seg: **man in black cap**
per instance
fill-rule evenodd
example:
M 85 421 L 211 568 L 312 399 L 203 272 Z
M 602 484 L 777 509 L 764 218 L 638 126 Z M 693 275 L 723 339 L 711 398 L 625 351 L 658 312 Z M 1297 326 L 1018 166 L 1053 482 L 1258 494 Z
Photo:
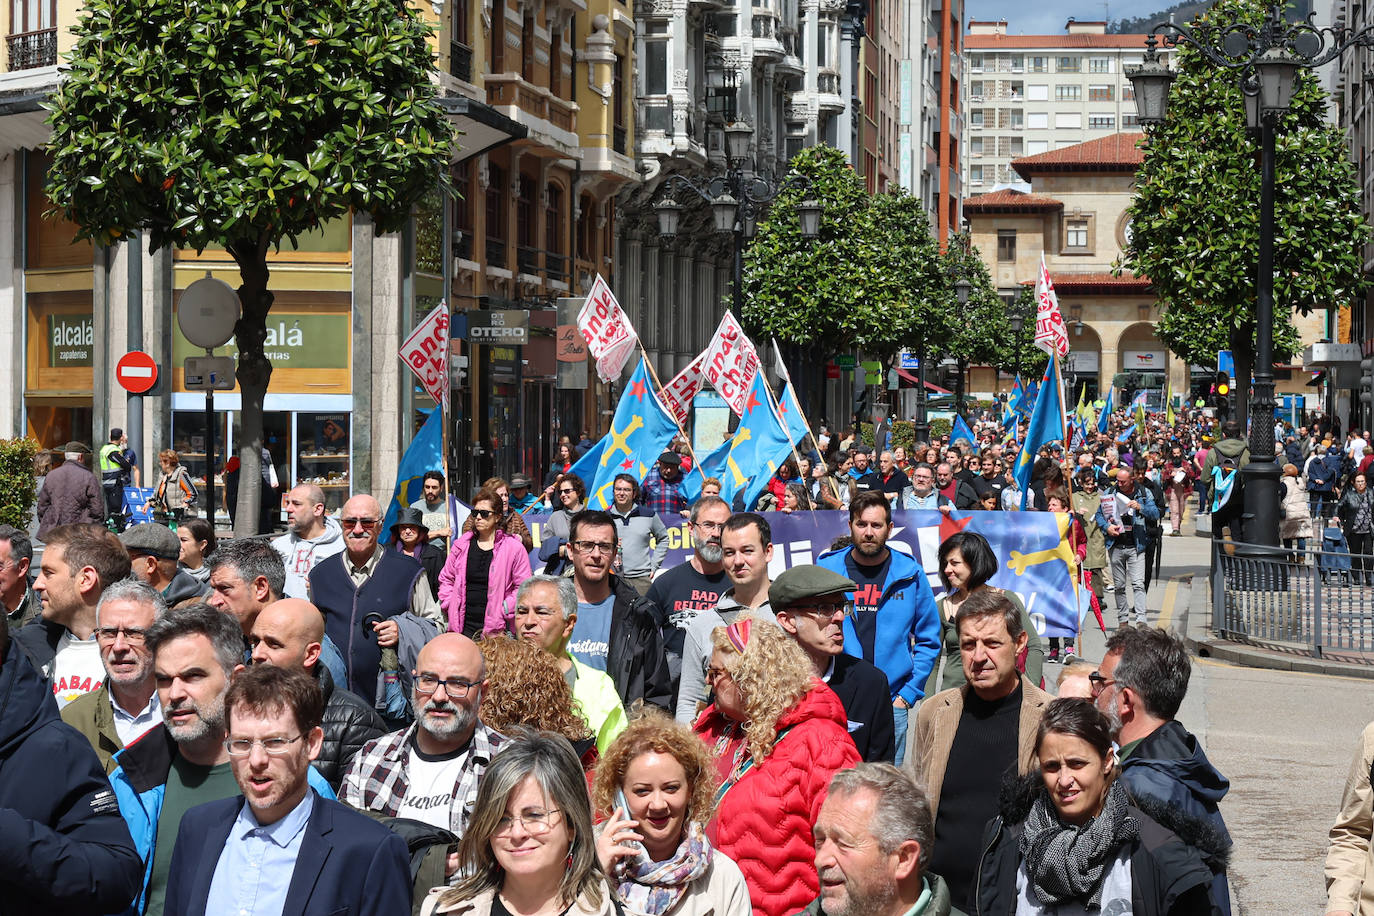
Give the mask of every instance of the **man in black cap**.
M 681 490 L 682 481 L 681 458 L 675 451 L 667 450 L 660 455 L 657 465 L 647 476 L 642 485 L 639 499 L 640 503 L 655 513 L 688 517 L 688 502 Z
M 110 430 L 109 440 L 100 450 L 98 463 L 108 516 L 114 520 L 119 530 L 123 530 L 125 519 L 123 508 L 123 498 L 124 488 L 137 479 L 138 473 L 135 453 L 128 449 L 128 440 L 121 428 L 115 427 Z
M 120 540 L 129 554 L 133 575 L 159 592 L 170 608 L 189 598 L 199 598 L 208 594 L 211 588 L 183 570 L 177 569 L 181 544 L 177 536 L 166 525 L 150 522 L 133 525 L 120 535 Z
M 795 639 L 810 661 L 816 675 L 834 691 L 844 705 L 850 735 L 863 759 L 869 762 L 891 762 L 895 755 L 895 732 L 888 679 L 880 669 L 865 660 L 844 653 L 843 621 L 854 611 L 846 593 L 858 588 L 851 579 L 817 565 L 800 565 L 783 572 L 772 582 L 768 593 L 769 603 L 781 628 Z

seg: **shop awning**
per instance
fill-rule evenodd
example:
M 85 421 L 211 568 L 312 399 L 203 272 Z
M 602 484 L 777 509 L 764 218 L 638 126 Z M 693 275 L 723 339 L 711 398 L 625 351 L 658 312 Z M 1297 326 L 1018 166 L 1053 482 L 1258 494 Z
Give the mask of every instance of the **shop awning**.
M 528 127 L 502 114 L 486 103 L 463 96 L 440 96 L 435 99 L 450 120 L 461 133 L 454 148 L 454 162 L 463 162 L 510 142 L 525 138 L 528 134 Z
M 916 385 L 920 384 L 919 377 L 905 370 L 897 369 L 899 377 Z M 925 386 L 928 391 L 940 394 L 951 394 L 951 391 L 936 385 L 929 381 L 925 381 Z

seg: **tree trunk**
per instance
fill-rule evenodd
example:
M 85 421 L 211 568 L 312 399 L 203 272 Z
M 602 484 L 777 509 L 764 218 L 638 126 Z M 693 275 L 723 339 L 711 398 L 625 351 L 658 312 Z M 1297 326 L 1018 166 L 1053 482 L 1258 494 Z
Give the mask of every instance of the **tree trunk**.
M 1233 416 L 1241 425 L 1242 437 L 1246 437 L 1251 382 L 1254 366 L 1254 329 L 1252 323 L 1245 323 L 1233 333 L 1232 348 L 1235 378 L 1234 393 L 1235 409 Z
M 239 266 L 242 282 L 238 290 L 242 313 L 235 327 L 238 356 L 236 375 L 241 393 L 240 433 L 236 445 L 241 467 L 234 530 L 236 538 L 258 534 L 263 481 L 261 459 L 264 442 L 263 409 L 272 370 L 271 364 L 265 355 L 266 323 L 274 297 L 268 289 L 269 272 L 266 264 L 267 240 L 265 234 L 259 241 L 235 243 L 227 248 Z

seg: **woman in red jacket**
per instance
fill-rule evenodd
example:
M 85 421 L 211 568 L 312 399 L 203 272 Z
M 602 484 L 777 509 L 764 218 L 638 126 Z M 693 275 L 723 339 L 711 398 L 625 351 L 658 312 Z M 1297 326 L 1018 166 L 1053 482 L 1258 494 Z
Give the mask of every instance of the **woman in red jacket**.
M 811 673 L 809 662 L 795 642 L 774 625 L 746 617 L 712 632 L 714 650 L 705 676 L 716 702 L 703 711 L 694 728 L 714 751 L 721 780 L 716 815 L 708 826 L 708 836 L 716 848 L 736 862 L 745 876 L 755 916 L 786 916 L 804 908 L 819 892 L 811 831 L 833 774 L 859 764 L 860 756 L 847 730 L 845 711 L 838 697 Z

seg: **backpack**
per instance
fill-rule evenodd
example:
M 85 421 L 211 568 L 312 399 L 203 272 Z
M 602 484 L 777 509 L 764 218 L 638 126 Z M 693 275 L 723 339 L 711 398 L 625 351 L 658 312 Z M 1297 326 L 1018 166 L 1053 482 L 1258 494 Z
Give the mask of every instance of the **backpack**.
M 1240 489 L 1240 479 L 1234 458 L 1226 457 L 1217 465 L 1213 467 L 1211 484 L 1212 498 L 1212 512 L 1216 513 L 1231 503 L 1233 497 Z

